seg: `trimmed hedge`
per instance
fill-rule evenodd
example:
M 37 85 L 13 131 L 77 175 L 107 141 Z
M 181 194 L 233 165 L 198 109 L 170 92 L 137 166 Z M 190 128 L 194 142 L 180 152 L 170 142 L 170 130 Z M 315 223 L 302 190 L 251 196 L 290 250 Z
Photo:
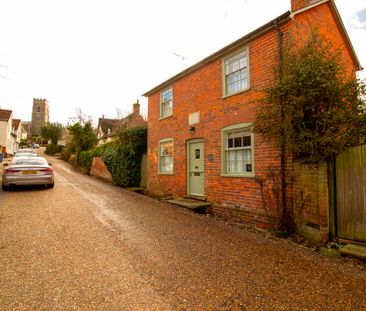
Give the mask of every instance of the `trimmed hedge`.
M 118 139 L 100 146 L 93 150 L 80 152 L 76 163 L 86 171 L 89 171 L 91 166 L 93 157 L 101 157 L 105 163 L 112 176 L 112 179 L 115 184 L 125 187 L 139 186 L 141 178 L 141 163 L 143 154 L 145 154 L 147 150 L 147 128 L 132 128 L 121 132 Z
M 45 153 L 48 155 L 53 155 L 57 153 L 60 153 L 61 152 L 63 147 L 60 145 L 56 145 L 58 144 L 50 143 L 52 144 L 48 144 L 46 147 Z

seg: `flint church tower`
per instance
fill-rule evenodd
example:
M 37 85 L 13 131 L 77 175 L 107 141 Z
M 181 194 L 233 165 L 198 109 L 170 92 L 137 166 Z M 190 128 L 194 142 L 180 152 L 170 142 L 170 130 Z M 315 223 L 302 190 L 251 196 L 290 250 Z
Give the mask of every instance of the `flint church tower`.
M 41 99 L 33 98 L 33 106 L 32 113 L 31 130 L 32 136 L 39 136 L 40 134 L 40 130 L 42 126 L 49 122 L 49 110 L 48 101 L 45 99 Z

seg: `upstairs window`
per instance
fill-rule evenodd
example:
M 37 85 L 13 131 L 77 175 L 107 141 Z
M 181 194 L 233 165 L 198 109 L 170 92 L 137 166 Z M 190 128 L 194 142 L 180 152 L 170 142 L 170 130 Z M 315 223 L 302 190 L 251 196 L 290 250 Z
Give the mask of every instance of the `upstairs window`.
M 251 129 L 251 124 L 240 124 L 228 127 L 222 130 L 222 140 L 223 144 L 222 157 L 223 161 L 222 166 L 222 170 L 224 175 L 250 176 L 254 176 L 254 168 L 253 135 Z
M 173 174 L 173 140 L 171 139 L 166 139 L 159 142 L 159 173 L 164 174 Z
M 223 62 L 224 80 L 223 78 L 224 84 L 223 88 L 224 90 L 224 96 L 231 95 L 240 92 L 249 88 L 249 81 L 248 48 L 240 52 L 225 59 Z
M 172 87 L 161 92 L 160 97 L 160 118 L 165 118 L 171 116 L 173 112 L 173 102 L 172 97 L 173 99 Z

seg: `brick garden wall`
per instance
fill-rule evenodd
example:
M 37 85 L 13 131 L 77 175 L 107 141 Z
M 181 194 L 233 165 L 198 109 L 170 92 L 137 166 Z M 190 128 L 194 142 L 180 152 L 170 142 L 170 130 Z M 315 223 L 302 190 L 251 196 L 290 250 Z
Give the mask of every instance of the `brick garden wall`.
M 297 228 L 301 234 L 311 240 L 318 242 L 328 240 L 329 226 L 329 199 L 327 165 L 325 162 L 315 164 L 308 164 L 294 163 L 294 215 Z
M 108 170 L 103 160 L 99 157 L 94 157 L 92 163 L 89 174 L 93 176 L 99 177 L 107 180 L 112 181 L 112 177 L 110 172 Z

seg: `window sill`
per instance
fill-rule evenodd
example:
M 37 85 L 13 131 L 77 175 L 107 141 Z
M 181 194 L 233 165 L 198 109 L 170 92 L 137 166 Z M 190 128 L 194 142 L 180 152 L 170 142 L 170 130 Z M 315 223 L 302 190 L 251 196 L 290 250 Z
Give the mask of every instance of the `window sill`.
M 242 178 L 254 178 L 255 176 L 255 174 L 253 173 L 237 174 L 233 174 L 221 173 L 220 177 L 225 177 Z
M 246 92 L 250 90 L 250 86 L 249 88 L 242 90 L 238 92 L 226 95 L 224 95 L 220 98 L 223 99 L 225 99 L 230 97 L 233 96 L 238 95 L 242 93 Z
M 162 117 L 159 118 L 159 121 L 162 120 L 170 118 L 174 117 L 173 116 L 173 114 L 170 115 Z
M 171 173 L 165 172 L 158 172 L 158 175 L 168 175 L 173 176 L 174 174 L 172 171 Z

